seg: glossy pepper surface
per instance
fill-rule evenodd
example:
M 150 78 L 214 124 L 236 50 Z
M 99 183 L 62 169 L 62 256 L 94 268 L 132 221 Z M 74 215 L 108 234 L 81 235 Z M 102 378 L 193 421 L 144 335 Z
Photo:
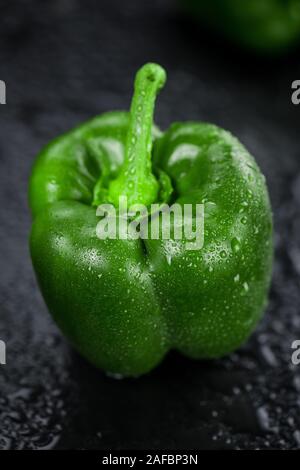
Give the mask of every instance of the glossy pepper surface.
M 198 17 L 205 25 L 213 27 L 217 31 L 224 34 L 238 44 L 262 53 L 273 54 L 282 52 L 295 45 L 300 43 L 300 4 L 299 0 L 180 0 L 184 7 Z
M 143 374 L 155 367 L 171 348 L 193 358 L 213 358 L 229 353 L 242 344 L 253 330 L 264 309 L 271 274 L 272 254 L 272 218 L 265 180 L 254 160 L 241 143 L 228 132 L 211 124 L 196 122 L 175 123 L 163 134 L 152 123 L 156 94 L 165 82 L 165 71 L 157 64 L 146 64 L 137 73 L 130 112 L 111 112 L 96 117 L 54 140 L 41 151 L 35 162 L 30 182 L 30 204 L 34 220 L 30 240 L 32 260 L 43 296 L 56 322 L 78 350 L 95 365 L 111 373 L 132 376 Z M 99 219 L 96 214 L 96 205 L 109 201 L 117 207 L 119 198 L 125 194 L 133 205 L 140 203 L 148 206 L 153 203 L 204 204 L 204 246 L 198 250 L 187 250 L 185 239 L 98 239 L 96 229 Z

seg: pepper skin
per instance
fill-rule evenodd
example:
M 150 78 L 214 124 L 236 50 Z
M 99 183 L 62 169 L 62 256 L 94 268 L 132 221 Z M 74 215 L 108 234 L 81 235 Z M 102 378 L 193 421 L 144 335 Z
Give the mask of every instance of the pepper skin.
M 295 45 L 300 43 L 300 4 L 299 0 L 181 0 L 182 5 L 186 10 L 199 18 L 202 22 L 231 39 L 239 45 L 244 46 L 260 53 L 271 55 L 281 53 Z
M 211 124 L 197 122 L 175 123 L 163 134 L 152 124 L 156 93 L 165 83 L 165 71 L 157 64 L 147 64 L 138 71 L 135 82 L 135 90 L 130 112 L 112 112 L 98 116 L 53 141 L 42 150 L 35 163 L 30 182 L 29 200 L 34 220 L 30 240 L 32 261 L 43 296 L 54 319 L 79 352 L 95 365 L 110 373 L 126 376 L 138 376 L 154 368 L 171 348 L 193 358 L 214 358 L 230 353 L 242 344 L 253 330 L 265 306 L 271 274 L 272 254 L 272 218 L 269 199 L 264 178 L 254 160 L 240 142 L 228 132 Z M 96 206 L 104 201 L 112 201 L 117 207 L 119 195 L 127 195 L 132 204 L 141 203 L 148 205 L 163 200 L 169 203 L 204 203 L 204 247 L 199 250 L 188 250 L 184 239 L 151 239 L 145 240 L 99 239 L 96 234 L 97 223 Z

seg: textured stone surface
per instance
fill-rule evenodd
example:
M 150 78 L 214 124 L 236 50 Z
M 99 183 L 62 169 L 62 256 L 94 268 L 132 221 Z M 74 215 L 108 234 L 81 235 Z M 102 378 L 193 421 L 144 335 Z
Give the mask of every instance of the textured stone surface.
M 0 448 L 199 448 L 300 448 L 300 366 L 291 365 L 291 342 L 300 338 L 300 210 L 300 138 L 299 127 L 300 107 L 292 106 L 290 98 L 290 82 L 300 77 L 298 54 L 272 62 L 243 54 L 210 37 L 205 37 L 196 26 L 180 16 L 172 1 L 62 0 L 17 2 L 6 0 L 0 4 L 0 78 L 7 83 L 7 104 L 0 107 L 0 336 L 7 344 L 7 366 L 0 366 Z M 266 176 L 274 209 L 276 257 L 270 303 L 264 319 L 248 344 L 227 359 L 204 363 L 189 361 L 173 353 L 154 372 L 140 379 L 117 381 L 92 368 L 72 350 L 51 320 L 36 285 L 26 244 L 31 221 L 26 202 L 27 181 L 35 154 L 50 139 L 95 114 L 111 109 L 128 108 L 134 73 L 138 66 L 149 60 L 159 62 L 167 68 L 169 80 L 158 101 L 156 122 L 164 129 L 173 120 L 201 120 L 213 122 L 228 129 L 238 136 L 254 155 Z

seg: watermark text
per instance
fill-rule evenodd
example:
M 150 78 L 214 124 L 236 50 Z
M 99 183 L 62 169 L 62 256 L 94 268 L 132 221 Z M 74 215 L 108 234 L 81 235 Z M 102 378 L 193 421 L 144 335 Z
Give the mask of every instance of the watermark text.
M 293 91 L 291 96 L 291 100 L 294 105 L 299 105 L 300 103 L 300 80 L 296 80 L 292 82 L 292 87 L 291 85 Z
M 300 363 L 300 340 L 294 340 L 291 346 L 292 349 L 295 350 L 292 354 L 291 359 L 293 365 L 299 365 Z
M 6 363 L 6 345 L 4 341 L 0 340 L 0 365 L 5 365 Z
M 0 80 L 0 104 L 6 104 L 6 85 L 4 81 L 2 80 Z
M 97 207 L 96 216 L 102 218 L 97 225 L 96 231 L 98 239 L 121 239 L 125 240 L 129 239 L 174 240 L 184 240 L 187 250 L 200 250 L 204 244 L 204 204 L 182 204 L 175 203 L 170 206 L 166 204 L 153 204 L 148 208 L 142 204 L 136 204 L 128 208 L 127 199 L 124 195 L 119 198 L 119 206 L 117 210 L 113 204 L 102 204 Z

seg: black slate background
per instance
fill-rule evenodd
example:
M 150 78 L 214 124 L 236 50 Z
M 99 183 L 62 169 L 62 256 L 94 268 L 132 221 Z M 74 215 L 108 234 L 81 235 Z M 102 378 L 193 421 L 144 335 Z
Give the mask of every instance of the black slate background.
M 7 342 L 7 364 L 0 366 L 0 449 L 39 449 L 43 448 L 110 449 L 150 448 L 155 449 L 300 448 L 300 367 L 291 364 L 291 342 L 300 338 L 300 210 L 300 108 L 291 104 L 291 82 L 300 77 L 299 52 L 281 59 L 269 60 L 252 56 L 227 46 L 224 42 L 201 33 L 200 28 L 181 15 L 172 0 L 102 0 L 0 1 L 0 78 L 7 83 L 7 104 L 0 107 L 0 338 Z M 139 379 L 115 380 L 94 369 L 72 350 L 51 320 L 38 290 L 31 265 L 27 243 L 30 221 L 26 197 L 28 176 L 36 153 L 50 139 L 95 114 L 111 109 L 128 108 L 135 70 L 146 61 L 157 61 L 167 68 L 169 80 L 157 103 L 156 121 L 163 129 L 173 121 L 195 119 L 213 122 L 235 133 L 255 156 L 266 176 L 274 209 L 276 257 L 273 282 L 268 310 L 257 331 L 246 345 L 230 357 L 211 362 L 191 361 L 173 353 L 152 373 Z

